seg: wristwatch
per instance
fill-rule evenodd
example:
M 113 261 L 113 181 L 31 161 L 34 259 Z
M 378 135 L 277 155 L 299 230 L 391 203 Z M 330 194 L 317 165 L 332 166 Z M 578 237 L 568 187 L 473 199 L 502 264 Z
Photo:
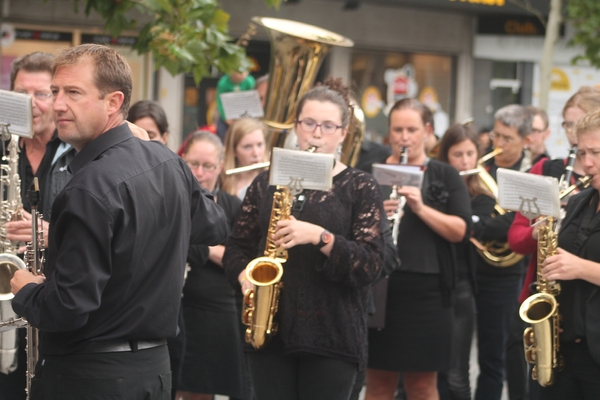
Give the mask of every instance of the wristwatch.
M 332 241 L 333 236 L 329 231 L 325 230 L 321 233 L 320 237 L 320 241 L 317 245 L 318 248 L 320 249 L 328 244 Z

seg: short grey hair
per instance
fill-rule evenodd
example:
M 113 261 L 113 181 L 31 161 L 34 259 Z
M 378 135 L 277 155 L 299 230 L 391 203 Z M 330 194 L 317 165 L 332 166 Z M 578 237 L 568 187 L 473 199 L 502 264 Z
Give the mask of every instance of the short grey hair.
M 515 128 L 521 138 L 524 138 L 531 133 L 533 119 L 533 115 L 524 106 L 516 104 L 512 104 L 503 107 L 496 111 L 494 118 L 497 121 L 511 128 Z

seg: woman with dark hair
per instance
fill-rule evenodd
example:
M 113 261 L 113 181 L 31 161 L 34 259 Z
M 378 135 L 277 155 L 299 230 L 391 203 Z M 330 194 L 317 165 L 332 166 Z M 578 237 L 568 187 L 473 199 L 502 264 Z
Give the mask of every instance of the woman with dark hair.
M 146 130 L 150 140 L 159 141 L 166 145 L 169 136 L 167 119 L 163 108 L 157 103 L 151 101 L 143 100 L 144 101 L 139 101 L 130 107 L 127 120 L 132 123 Z
M 456 245 L 457 275 L 453 312 L 454 321 L 452 345 L 451 368 L 444 374 L 440 374 L 440 378 L 445 375 L 451 400 L 471 400 L 471 392 L 469 376 L 469 368 L 470 352 L 475 324 L 475 283 L 476 267 L 478 263 L 483 261 L 477 254 L 472 243 L 461 243 Z M 441 140 L 438 160 L 449 164 L 461 172 L 475 169 L 480 155 L 478 149 L 477 136 L 468 125 L 455 124 L 448 129 Z M 462 177 L 470 194 L 473 225 L 472 236 L 477 237 L 479 232 L 494 211 L 496 201 L 491 193 L 480 184 L 479 174 L 469 174 Z
M 227 243 L 223 263 L 230 282 L 244 291 L 252 287 L 245 274 L 246 265 L 264 251 L 267 239 L 289 251 L 282 278 L 283 286 L 279 298 L 279 310 L 274 317 L 279 329 L 267 346 L 259 350 L 246 346 L 248 363 L 256 398 L 262 400 L 348 400 L 358 371 L 366 365 L 367 301 L 369 286 L 378 276 L 383 262 L 382 209 L 377 184 L 369 174 L 348 167 L 337 160 L 334 164 L 332 186 L 328 191 L 304 190 L 303 197 L 296 200 L 296 216 L 277 222 L 275 233 L 267 238 L 275 187 L 269 186 L 268 171 L 260 173 L 247 190 L 237 223 Z M 315 147 L 317 153 L 336 155 L 347 133 L 351 115 L 346 88 L 337 80 L 330 80 L 310 90 L 298 102 L 294 123 L 300 151 Z
M 449 370 L 450 364 L 452 322 L 451 299 L 454 289 L 456 259 L 454 243 L 464 242 L 469 236 L 471 225 L 471 215 L 468 192 L 457 171 L 449 165 L 427 158 L 425 144 L 429 136 L 433 134 L 431 123 L 431 111 L 416 99 L 399 100 L 392 108 L 389 115 L 389 137 L 393 154 L 386 159 L 387 164 L 400 164 L 402 148 L 407 148 L 408 164 L 422 166 L 425 170 L 422 187 L 406 186 L 398 188 L 398 194 L 405 197 L 406 201 L 397 239 L 398 254 L 403 263 L 389 277 L 385 327 L 380 330 L 369 329 L 369 368 L 367 372 L 367 400 L 392 398 L 398 382 L 398 372 L 402 372 L 405 391 L 408 399 L 437 399 L 437 371 Z M 382 203 L 389 216 L 397 210 L 399 201 L 390 199 Z M 387 195 L 391 192 L 388 186 Z

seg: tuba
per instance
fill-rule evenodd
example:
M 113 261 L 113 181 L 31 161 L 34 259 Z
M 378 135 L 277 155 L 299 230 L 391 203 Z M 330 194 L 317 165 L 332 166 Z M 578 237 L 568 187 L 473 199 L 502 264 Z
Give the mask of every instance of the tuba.
M 479 255 L 490 265 L 497 267 L 506 267 L 514 265 L 524 257 L 512 251 L 507 243 L 503 243 L 495 241 L 490 241 L 485 243 L 481 243 L 474 237 L 469 240 L 474 244 Z M 485 162 L 502 152 L 502 148 L 497 148 L 492 151 L 478 160 L 476 169 L 479 179 L 483 186 L 489 190 L 497 200 L 498 197 L 498 187 L 496 182 L 490 174 L 486 170 L 484 166 Z M 507 212 L 496 203 L 495 210 L 499 215 L 503 215 Z
M 270 148 L 275 147 L 280 147 L 284 138 L 279 134 L 284 130 L 292 128 L 295 109 L 301 97 L 312 87 L 320 66 L 329 50 L 334 46 L 350 47 L 354 45 L 353 41 L 335 33 L 310 25 L 290 20 L 262 17 L 253 17 L 252 21 L 266 28 L 270 37 L 271 47 L 271 53 L 269 71 L 269 81 L 264 111 L 264 121 L 272 130 L 268 143 Z
M 286 187 L 278 186 L 273 198 L 273 202 L 267 235 L 264 256 L 253 260 L 246 266 L 246 278 L 255 286 L 255 290 L 247 290 L 244 295 L 242 321 L 247 327 L 245 335 L 245 341 L 257 349 L 264 347 L 272 336 L 277 333 L 278 327 L 274 317 L 278 309 L 279 293 L 283 285 L 281 278 L 283 274 L 282 263 L 287 260 L 287 250 L 276 246 L 272 238 L 277 224 L 281 220 L 288 219 L 291 214 L 292 202 L 290 190 Z
M 537 263 L 537 293 L 530 296 L 520 305 L 519 314 L 521 319 L 532 325 L 525 330 L 523 335 L 525 358 L 527 362 L 534 365 L 532 372 L 532 378 L 538 381 L 541 386 L 545 387 L 554 384 L 554 371 L 561 368 L 564 362 L 559 355 L 559 328 L 560 316 L 558 312 L 558 303 L 555 297 L 561 292 L 560 284 L 554 281 L 550 282 L 544 279 L 542 275 L 542 264 L 547 257 L 557 254 L 557 228 L 560 221 L 555 221 L 554 217 L 548 217 L 543 225 L 538 228 Z M 587 186 L 591 179 L 590 175 L 581 178 L 577 183 L 562 191 L 559 197 L 562 199 L 576 189 Z
M 16 256 L 18 244 L 6 239 L 5 223 L 21 218 L 22 208 L 20 189 L 20 179 L 18 173 L 18 162 L 19 154 L 18 142 L 20 138 L 16 135 L 12 135 L 7 151 L 2 160 L 7 162 L 1 166 L 0 184 L 2 188 L 2 192 L 7 198 L 1 202 L 0 220 L 0 321 L 18 321 L 11 305 L 11 301 L 14 296 L 11 292 L 10 281 L 17 270 L 26 268 L 25 262 Z M 17 360 L 18 338 L 17 331 L 13 328 L 17 327 L 18 323 L 13 323 L 11 328 L 5 331 L 0 331 L 0 372 L 7 374 L 17 369 Z

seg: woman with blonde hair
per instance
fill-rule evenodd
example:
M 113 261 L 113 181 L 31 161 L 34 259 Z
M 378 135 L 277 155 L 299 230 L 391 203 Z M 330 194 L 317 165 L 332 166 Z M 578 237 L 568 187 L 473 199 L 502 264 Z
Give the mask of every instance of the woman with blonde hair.
M 269 153 L 266 147 L 266 141 L 265 137 L 267 130 L 266 125 L 261 121 L 251 118 L 242 118 L 233 123 L 227 132 L 224 145 L 225 149 L 225 154 L 223 170 L 221 174 L 221 190 L 233 195 L 235 195 L 243 199 L 247 188 L 258 174 L 265 169 L 256 169 L 226 176 L 225 171 L 235 168 L 248 166 L 254 164 L 264 162 L 268 160 Z

